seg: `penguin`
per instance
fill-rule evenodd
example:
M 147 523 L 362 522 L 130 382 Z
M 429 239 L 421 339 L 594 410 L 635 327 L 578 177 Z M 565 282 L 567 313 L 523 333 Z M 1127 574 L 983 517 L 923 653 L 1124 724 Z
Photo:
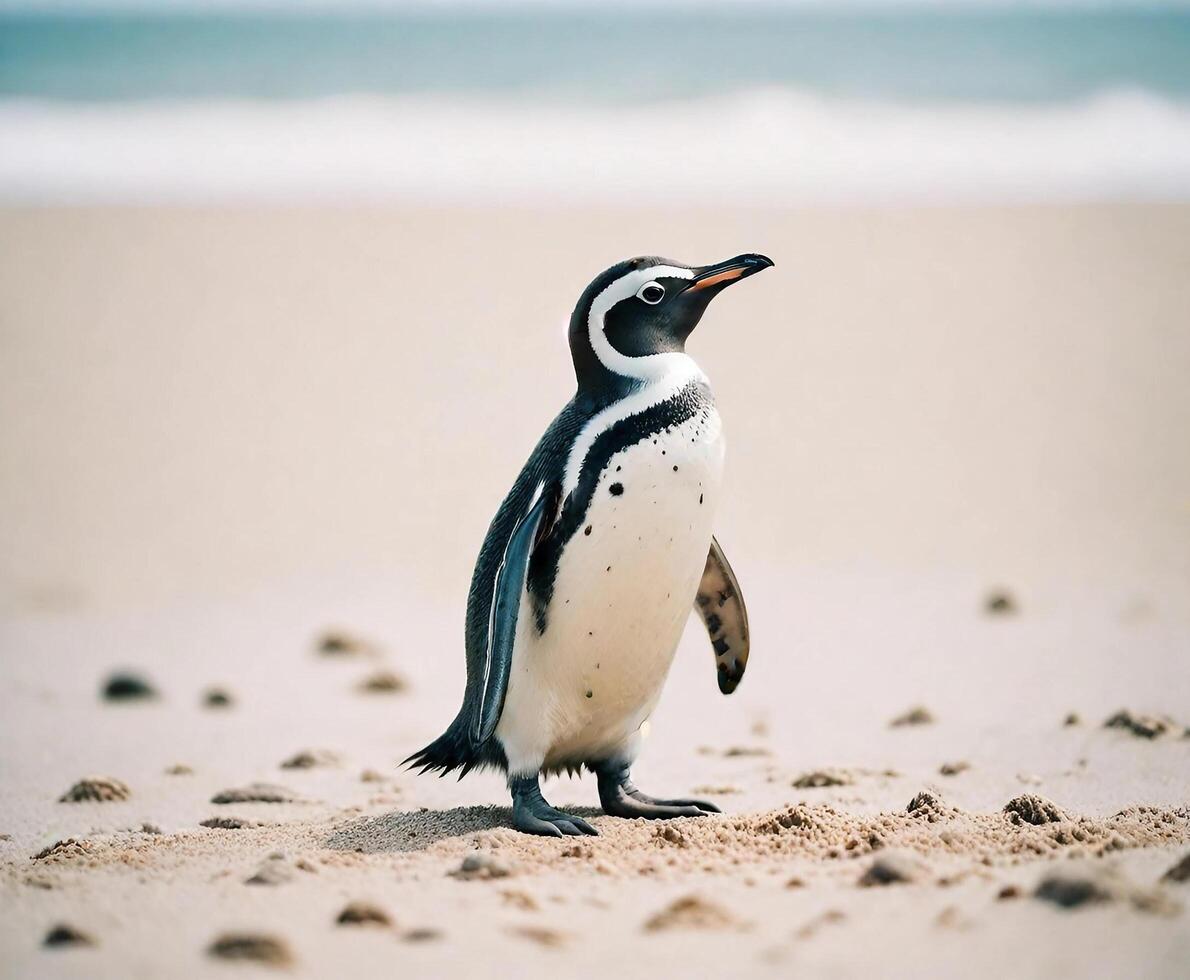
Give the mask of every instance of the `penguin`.
M 580 296 L 567 331 L 578 390 L 543 434 L 490 524 L 474 570 L 467 601 L 465 632 L 467 680 L 462 707 L 444 734 L 404 761 L 424 773 L 494 768 L 506 773 L 516 829 L 546 836 L 597 835 L 588 821 L 550 806 L 541 794 L 540 776 L 586 769 L 595 775 L 603 812 L 626 818 L 693 817 L 720 810 L 701 799 L 654 799 L 635 788 L 630 773 L 657 704 L 688 615 L 697 609 L 710 636 L 721 693 L 732 694 L 744 674 L 750 647 L 747 612 L 738 582 L 712 530 L 725 454 L 722 429 L 709 381 L 684 347 L 712 299 L 725 288 L 774 265 L 765 255 L 744 254 L 710 266 L 691 266 L 659 257 L 636 257 L 616 264 L 595 278 Z

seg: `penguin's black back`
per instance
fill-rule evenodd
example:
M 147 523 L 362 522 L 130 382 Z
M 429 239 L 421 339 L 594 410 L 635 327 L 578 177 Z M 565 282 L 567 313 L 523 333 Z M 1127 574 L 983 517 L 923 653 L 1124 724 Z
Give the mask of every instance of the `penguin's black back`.
M 488 632 L 496 576 L 507 544 L 518 522 L 528 510 L 537 487 L 544 483 L 547 493 L 560 486 L 569 451 L 583 426 L 600 408 L 596 404 L 580 402 L 577 398 L 566 405 L 542 436 L 492 520 L 479 553 L 468 594 L 465 631 L 467 683 L 462 707 L 454 720 L 442 736 L 406 760 L 424 771 L 440 770 L 443 774 L 459 768 L 460 778 L 473 768 L 493 767 L 506 770 L 507 764 L 500 742 L 492 737 L 479 747 L 472 745 L 469 735 L 470 721 L 482 694 L 486 664 Z M 551 521 L 554 509 L 550 508 L 546 522 Z

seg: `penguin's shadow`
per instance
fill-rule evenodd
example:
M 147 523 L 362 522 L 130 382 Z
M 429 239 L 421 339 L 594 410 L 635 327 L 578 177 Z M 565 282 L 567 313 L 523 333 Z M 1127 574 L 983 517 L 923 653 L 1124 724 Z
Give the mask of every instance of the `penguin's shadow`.
M 512 828 L 512 811 L 510 807 L 490 806 L 474 806 L 437 810 L 395 811 L 377 816 L 359 818 L 335 829 L 324 842 L 329 849 L 359 853 L 414 852 L 422 850 L 440 841 L 487 830 Z M 601 810 L 589 807 L 566 807 L 567 811 L 588 819 L 604 815 Z

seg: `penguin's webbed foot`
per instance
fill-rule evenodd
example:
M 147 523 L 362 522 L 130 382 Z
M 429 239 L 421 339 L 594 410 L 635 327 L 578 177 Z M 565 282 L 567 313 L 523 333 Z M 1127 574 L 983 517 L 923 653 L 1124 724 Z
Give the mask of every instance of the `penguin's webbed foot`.
M 714 804 L 697 799 L 677 799 L 667 800 L 650 797 L 637 789 L 631 781 L 629 767 L 617 763 L 594 768 L 597 776 L 600 801 L 604 811 L 610 815 L 630 818 L 663 819 L 698 816 L 722 811 Z
M 598 831 L 582 818 L 558 810 L 547 803 L 541 793 L 538 776 L 511 777 L 509 784 L 513 799 L 513 826 L 523 832 L 545 836 L 576 836 L 587 835 L 598 836 Z

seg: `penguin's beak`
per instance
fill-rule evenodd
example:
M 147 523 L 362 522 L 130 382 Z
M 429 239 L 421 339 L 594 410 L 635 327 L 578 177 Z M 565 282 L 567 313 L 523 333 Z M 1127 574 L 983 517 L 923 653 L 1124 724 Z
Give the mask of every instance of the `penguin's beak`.
M 766 256 L 754 253 L 746 253 L 720 263 L 696 269 L 694 277 L 682 292 L 689 293 L 699 293 L 709 289 L 715 292 L 727 285 L 752 275 L 774 265 L 773 261 Z
M 710 303 L 725 287 L 775 265 L 768 257 L 754 253 L 746 253 L 716 264 L 692 269 L 694 275 L 674 298 L 668 309 L 669 331 L 678 345 L 683 344 L 697 326 Z

